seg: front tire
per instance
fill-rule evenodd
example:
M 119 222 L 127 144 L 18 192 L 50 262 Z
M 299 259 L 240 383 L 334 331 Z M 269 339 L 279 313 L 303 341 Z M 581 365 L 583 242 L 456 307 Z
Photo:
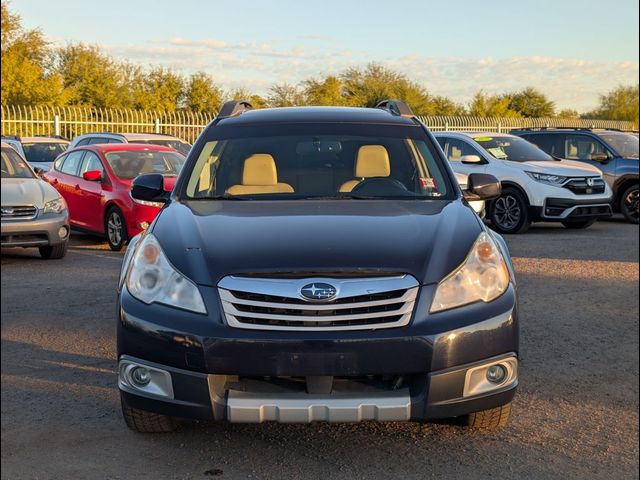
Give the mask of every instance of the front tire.
M 506 405 L 486 410 L 475 412 L 468 415 L 464 418 L 464 425 L 470 428 L 483 429 L 495 429 L 505 427 L 510 417 L 511 409 L 511 403 L 507 403 Z
M 620 199 L 620 210 L 629 223 L 638 224 L 639 222 L 639 185 L 637 184 L 631 186 L 625 190 Z
M 126 225 L 124 217 L 120 209 L 116 207 L 111 207 L 107 212 L 105 219 L 105 231 L 109 247 L 114 251 L 120 251 L 127 241 L 128 237 Z
M 51 245 L 39 247 L 39 253 L 43 259 L 59 259 L 63 258 L 66 254 L 67 249 L 68 241 L 63 241 L 65 242 L 52 246 Z
M 174 431 L 177 427 L 177 422 L 174 418 L 169 416 L 146 411 L 128 406 L 121 393 L 121 405 L 123 417 L 128 428 L 139 433 L 166 433 Z
M 575 221 L 565 221 L 561 222 L 564 227 L 568 229 L 585 229 L 593 225 L 593 224 L 597 221 L 593 219 L 589 220 Z
M 526 232 L 529 228 L 531 224 L 528 212 L 528 204 L 524 196 L 519 191 L 512 188 L 504 188 L 500 197 L 491 204 L 489 216 L 491 220 L 493 228 L 500 233 L 509 234 L 517 234 Z

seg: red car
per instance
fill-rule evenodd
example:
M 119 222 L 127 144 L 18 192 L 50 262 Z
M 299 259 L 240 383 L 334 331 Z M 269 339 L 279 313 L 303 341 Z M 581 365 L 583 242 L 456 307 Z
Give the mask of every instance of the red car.
M 76 229 L 106 235 L 110 248 L 116 251 L 122 249 L 127 240 L 147 228 L 159 211 L 162 204 L 132 199 L 130 193 L 131 183 L 134 178 L 145 173 L 160 173 L 165 175 L 165 188 L 172 190 L 177 175 L 185 160 L 183 156 L 171 148 L 154 145 L 132 144 L 95 144 L 75 148 L 67 151 L 56 159 L 51 170 L 45 174 L 44 178 L 57 189 L 67 202 L 71 226 Z

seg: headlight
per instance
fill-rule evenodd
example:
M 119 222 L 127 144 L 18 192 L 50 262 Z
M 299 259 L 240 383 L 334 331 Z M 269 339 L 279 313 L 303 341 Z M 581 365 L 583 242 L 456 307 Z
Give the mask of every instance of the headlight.
M 476 240 L 463 264 L 442 280 L 438 286 L 429 312 L 436 312 L 450 309 L 479 301 L 489 302 L 500 296 L 507 289 L 509 282 L 509 273 L 507 265 L 499 248 L 489 234 L 482 232 Z
M 55 198 L 57 199 L 49 201 L 44 204 L 43 211 L 44 214 L 49 213 L 53 213 L 57 214 L 61 212 L 67 208 L 66 203 L 62 197 Z
M 567 179 L 567 177 L 557 175 L 532 172 L 526 172 L 530 177 L 536 181 L 556 186 L 562 185 Z
M 132 257 L 127 276 L 127 288 L 132 295 L 141 301 L 148 304 L 156 302 L 200 313 L 206 313 L 206 309 L 201 295 L 197 287 L 194 283 L 179 272 L 169 263 L 156 238 L 151 234 L 146 234 L 136 247 Z

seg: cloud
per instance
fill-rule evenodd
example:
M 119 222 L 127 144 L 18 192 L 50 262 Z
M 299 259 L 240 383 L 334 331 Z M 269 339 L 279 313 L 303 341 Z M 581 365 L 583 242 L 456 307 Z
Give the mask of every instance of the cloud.
M 338 73 L 349 66 L 362 66 L 374 61 L 399 71 L 421 84 L 432 94 L 448 96 L 458 102 L 467 103 L 480 88 L 488 93 L 500 93 L 530 86 L 538 88 L 555 101 L 558 109 L 571 108 L 581 111 L 591 110 L 597 103 L 599 95 L 621 84 L 634 84 L 638 83 L 639 63 L 634 61 L 592 61 L 544 56 L 516 56 L 501 58 L 432 57 L 417 55 L 381 58 L 371 52 L 350 51 L 328 42 L 307 42 L 303 45 L 282 47 L 269 43 L 239 43 L 231 44 L 219 39 L 209 38 L 192 40 L 179 37 L 151 41 L 142 45 L 125 44 L 108 46 L 110 54 L 145 64 L 161 64 L 188 74 L 201 69 L 210 73 L 227 88 L 245 87 L 264 95 L 272 84 L 282 82 L 295 84 L 307 78 Z

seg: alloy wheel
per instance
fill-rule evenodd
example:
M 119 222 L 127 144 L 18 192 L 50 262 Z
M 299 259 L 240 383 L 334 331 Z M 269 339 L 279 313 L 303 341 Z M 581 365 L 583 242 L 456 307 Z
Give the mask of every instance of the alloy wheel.
M 500 227 L 506 230 L 511 230 L 515 228 L 520 221 L 522 214 L 521 208 L 517 198 L 511 195 L 505 195 L 496 200 L 494 208 L 494 218 Z
M 640 192 L 638 188 L 629 191 L 624 199 L 623 206 L 626 211 L 627 215 L 626 216 L 631 219 L 637 223 L 639 218 L 639 198 Z
M 108 219 L 107 226 L 109 242 L 113 245 L 119 245 L 122 239 L 122 219 L 120 215 L 116 212 L 112 212 Z

